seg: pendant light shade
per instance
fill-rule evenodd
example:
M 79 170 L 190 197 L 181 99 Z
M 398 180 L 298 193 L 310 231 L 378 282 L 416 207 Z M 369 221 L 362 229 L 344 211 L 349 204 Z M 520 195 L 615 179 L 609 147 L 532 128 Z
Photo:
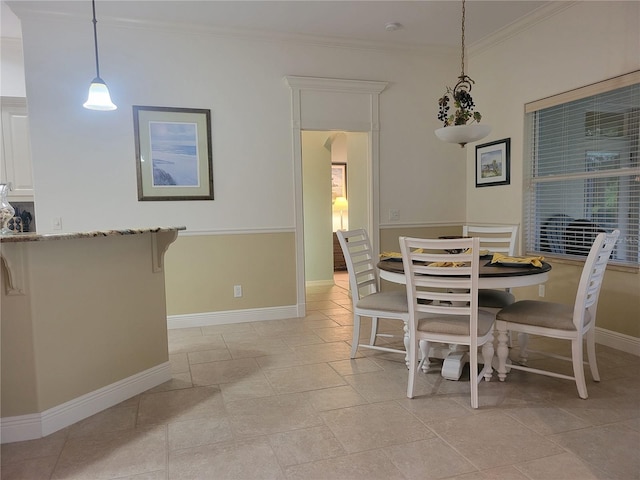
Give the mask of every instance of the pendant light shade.
M 97 28 L 97 23 L 95 11 L 95 0 L 92 0 L 94 41 L 96 68 L 96 76 L 92 81 L 90 86 L 87 100 L 83 105 L 84 108 L 101 111 L 108 111 L 117 109 L 117 106 L 112 102 L 109 91 L 106 84 L 100 77 L 98 51 Z
M 108 111 L 117 109 L 117 106 L 111 100 L 109 91 L 104 81 L 100 78 L 96 76 L 91 83 L 87 99 L 83 106 L 85 108 L 93 110 Z
M 442 141 L 449 143 L 453 143 L 460 144 L 462 148 L 467 144 L 481 139 L 487 136 L 491 131 L 491 126 L 484 124 L 472 124 L 470 125 L 464 125 L 444 127 L 435 130 L 435 135 Z

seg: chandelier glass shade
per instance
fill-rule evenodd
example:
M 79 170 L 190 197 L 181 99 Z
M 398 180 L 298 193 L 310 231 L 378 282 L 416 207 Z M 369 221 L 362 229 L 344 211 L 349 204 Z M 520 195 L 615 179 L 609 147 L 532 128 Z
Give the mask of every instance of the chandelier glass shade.
M 111 100 L 109 91 L 105 83 L 100 77 L 95 77 L 90 86 L 87 101 L 82 105 L 87 109 L 107 111 L 117 109 L 117 106 Z
M 468 143 L 474 142 L 486 137 L 491 131 L 491 126 L 484 124 L 473 124 L 469 125 L 463 125 L 443 127 L 435 130 L 435 135 L 442 141 L 449 143 L 453 143 L 460 144 L 462 148 Z

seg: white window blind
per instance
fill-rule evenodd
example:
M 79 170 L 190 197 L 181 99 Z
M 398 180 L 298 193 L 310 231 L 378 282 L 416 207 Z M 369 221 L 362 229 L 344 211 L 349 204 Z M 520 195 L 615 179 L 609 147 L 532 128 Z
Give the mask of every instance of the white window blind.
M 524 229 L 527 252 L 581 259 L 587 255 L 597 232 L 621 229 L 621 235 L 610 262 L 637 267 L 640 263 L 638 241 L 640 230 L 640 177 L 639 154 L 640 130 L 640 83 L 627 82 L 623 87 L 617 78 L 612 90 L 591 86 L 583 91 L 589 95 L 581 98 L 577 91 L 528 105 L 526 116 L 529 149 L 525 174 L 526 188 Z

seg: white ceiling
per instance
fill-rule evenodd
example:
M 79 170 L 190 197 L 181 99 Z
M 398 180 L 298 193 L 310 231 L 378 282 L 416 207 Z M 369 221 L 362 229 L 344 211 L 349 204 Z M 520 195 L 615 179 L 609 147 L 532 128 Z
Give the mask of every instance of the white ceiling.
M 457 0 L 376 0 L 291 0 L 285 1 L 263 0 L 199 0 L 96 0 L 96 11 L 98 22 L 116 20 L 170 24 L 174 23 L 191 25 L 195 28 L 223 29 L 228 31 L 315 37 L 346 42 L 418 47 L 433 46 L 455 46 L 460 44 L 462 2 Z M 466 0 L 466 45 L 471 45 L 508 26 L 548 4 L 561 5 L 569 2 L 514 0 Z M 0 35 L 4 37 L 20 37 L 19 21 L 6 3 L 18 13 L 33 11 L 90 19 L 92 15 L 91 1 L 56 1 L 7 0 L 2 2 Z M 403 27 L 394 31 L 386 31 L 385 25 L 392 22 L 400 23 Z

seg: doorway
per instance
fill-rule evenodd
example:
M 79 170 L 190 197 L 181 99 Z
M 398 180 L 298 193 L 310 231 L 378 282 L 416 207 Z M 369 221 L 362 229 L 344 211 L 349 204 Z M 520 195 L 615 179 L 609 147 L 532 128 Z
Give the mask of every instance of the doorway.
M 303 186 L 302 130 L 362 132 L 367 135 L 367 173 L 363 180 L 367 186 L 367 223 L 375 255 L 379 250 L 379 210 L 378 206 L 379 190 L 379 95 L 387 86 L 387 82 L 312 77 L 288 76 L 284 79 L 291 89 L 292 135 L 294 163 L 295 217 L 297 280 L 297 317 L 306 316 L 305 253 L 305 240 Z
M 364 228 L 370 231 L 369 217 L 370 207 L 368 202 L 371 197 L 369 184 L 367 180 L 369 167 L 369 135 L 365 132 L 345 132 L 304 130 L 301 132 L 302 158 L 305 273 L 305 285 L 333 285 L 336 281 L 336 271 L 342 284 L 346 268 L 340 268 L 344 263 L 335 232 L 340 229 Z

